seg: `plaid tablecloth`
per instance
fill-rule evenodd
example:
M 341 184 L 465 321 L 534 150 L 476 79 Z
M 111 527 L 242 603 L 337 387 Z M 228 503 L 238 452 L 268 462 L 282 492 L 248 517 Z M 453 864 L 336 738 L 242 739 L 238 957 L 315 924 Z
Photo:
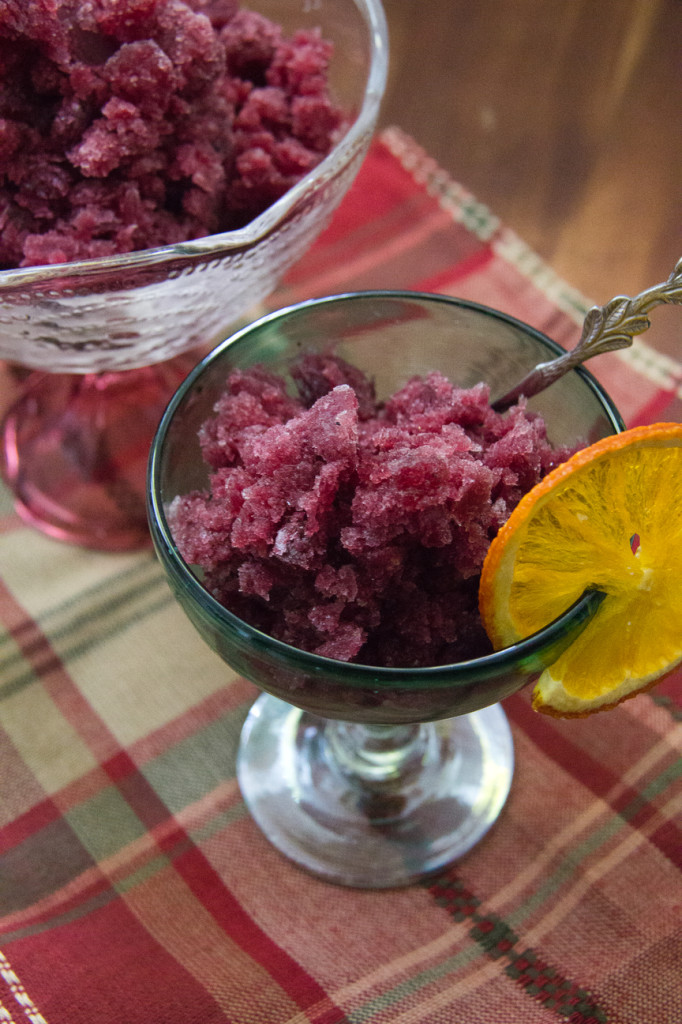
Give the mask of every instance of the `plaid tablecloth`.
M 612 712 L 581 721 L 552 721 L 531 712 L 526 692 L 505 701 L 515 740 L 517 766 L 510 798 L 496 826 L 472 852 L 436 879 L 404 889 L 369 893 L 330 886 L 299 872 L 270 847 L 246 813 L 235 779 L 235 752 L 241 725 L 256 691 L 207 650 L 177 605 L 151 552 L 104 555 L 55 542 L 19 522 L 5 491 L 0 520 L 0 1023 L 19 1024 L 533 1024 L 680 1024 L 682 1020 L 682 673 Z M 368 287 L 411 287 L 479 300 L 527 320 L 569 347 L 575 343 L 588 303 L 399 130 L 390 129 L 377 139 L 355 185 L 325 234 L 270 301 L 272 307 L 307 296 Z M 632 349 L 592 364 L 630 423 L 682 418 L 682 367 L 641 340 Z

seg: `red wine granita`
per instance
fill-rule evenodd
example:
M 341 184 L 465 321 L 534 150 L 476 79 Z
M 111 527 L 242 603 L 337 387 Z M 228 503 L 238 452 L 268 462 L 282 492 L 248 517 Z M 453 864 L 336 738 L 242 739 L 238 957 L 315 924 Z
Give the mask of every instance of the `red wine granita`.
M 0 5 L 0 269 L 66 262 L 118 254 L 185 241 L 246 226 L 326 157 L 345 127 L 343 114 L 330 97 L 327 74 L 333 47 L 315 30 L 301 30 L 288 38 L 275 23 L 231 0 L 11 0 Z
M 543 419 L 519 402 L 503 415 L 491 410 L 487 385 L 459 388 L 437 371 L 413 378 L 386 400 L 378 400 L 372 380 L 334 354 L 304 356 L 290 371 L 297 390 L 292 395 L 285 379 L 260 366 L 232 372 L 210 418 L 201 427 L 199 439 L 209 478 L 207 488 L 175 498 L 168 511 L 169 526 L 184 561 L 201 568 L 204 586 L 224 606 L 252 626 L 295 647 L 330 659 L 389 667 L 419 667 L 451 663 L 488 654 L 492 650 L 477 613 L 479 572 L 491 540 L 522 496 L 574 450 L 549 444 Z

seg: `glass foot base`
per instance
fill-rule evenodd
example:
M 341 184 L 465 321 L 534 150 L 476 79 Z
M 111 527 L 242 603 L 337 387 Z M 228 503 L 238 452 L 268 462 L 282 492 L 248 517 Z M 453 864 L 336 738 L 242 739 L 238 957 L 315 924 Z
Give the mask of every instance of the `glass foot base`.
M 513 773 L 513 746 L 510 727 L 499 704 L 468 715 L 413 727 L 417 731 L 411 754 L 395 777 L 381 780 L 354 775 L 346 759 L 338 757 L 339 729 L 348 725 L 323 719 L 264 694 L 256 701 L 244 725 L 238 757 L 237 774 L 242 793 L 253 818 L 273 845 L 299 866 L 324 880 L 360 888 L 385 888 L 406 885 L 439 870 L 471 849 L 495 822 L 507 798 Z
M 145 498 L 147 461 L 152 438 L 166 405 L 197 357 L 185 356 L 137 370 L 81 375 L 34 373 L 28 379 L 22 394 L 5 416 L 2 432 L 2 474 L 14 496 L 16 510 L 27 523 L 54 538 L 90 548 L 114 551 L 130 550 L 150 545 Z

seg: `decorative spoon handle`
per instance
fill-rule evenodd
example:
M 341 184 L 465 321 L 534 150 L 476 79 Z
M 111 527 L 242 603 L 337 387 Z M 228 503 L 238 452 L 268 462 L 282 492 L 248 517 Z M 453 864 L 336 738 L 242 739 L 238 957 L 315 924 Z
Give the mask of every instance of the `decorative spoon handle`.
M 630 346 L 635 335 L 643 333 L 651 325 L 647 314 L 655 307 L 662 304 L 682 304 L 682 259 L 680 259 L 667 281 L 649 288 L 632 298 L 625 296 L 616 296 L 603 307 L 595 306 L 590 309 L 585 318 L 581 337 L 575 348 L 548 362 L 538 364 L 522 381 L 504 395 L 493 402 L 492 407 L 497 411 L 505 411 L 522 396 L 528 398 L 545 389 L 565 373 L 592 357 L 610 351 Z

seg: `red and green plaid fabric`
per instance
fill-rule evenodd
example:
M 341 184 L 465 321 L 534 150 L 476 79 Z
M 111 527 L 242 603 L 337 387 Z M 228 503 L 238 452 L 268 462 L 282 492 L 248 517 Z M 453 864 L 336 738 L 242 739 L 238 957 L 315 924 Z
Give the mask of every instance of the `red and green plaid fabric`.
M 256 692 L 207 649 L 174 601 L 152 553 L 101 554 L 60 544 L 21 524 L 5 491 L 0 506 L 0 1024 L 461 1024 L 680 1024 L 682 1018 L 682 673 L 606 715 L 568 723 L 533 714 L 525 692 L 505 701 L 516 747 L 516 770 L 510 798 L 498 823 L 475 849 L 441 876 L 399 891 L 365 892 L 330 886 L 303 874 L 272 849 L 246 813 L 235 778 L 235 752 L 242 723 Z M 575 343 L 588 303 L 398 129 L 378 137 L 350 193 L 325 234 L 268 303 L 273 307 L 308 296 L 370 287 L 408 287 L 457 295 L 498 307 L 540 328 L 568 347 Z M 631 350 L 603 358 L 592 366 L 631 423 L 681 418 L 682 367 L 640 341 Z

